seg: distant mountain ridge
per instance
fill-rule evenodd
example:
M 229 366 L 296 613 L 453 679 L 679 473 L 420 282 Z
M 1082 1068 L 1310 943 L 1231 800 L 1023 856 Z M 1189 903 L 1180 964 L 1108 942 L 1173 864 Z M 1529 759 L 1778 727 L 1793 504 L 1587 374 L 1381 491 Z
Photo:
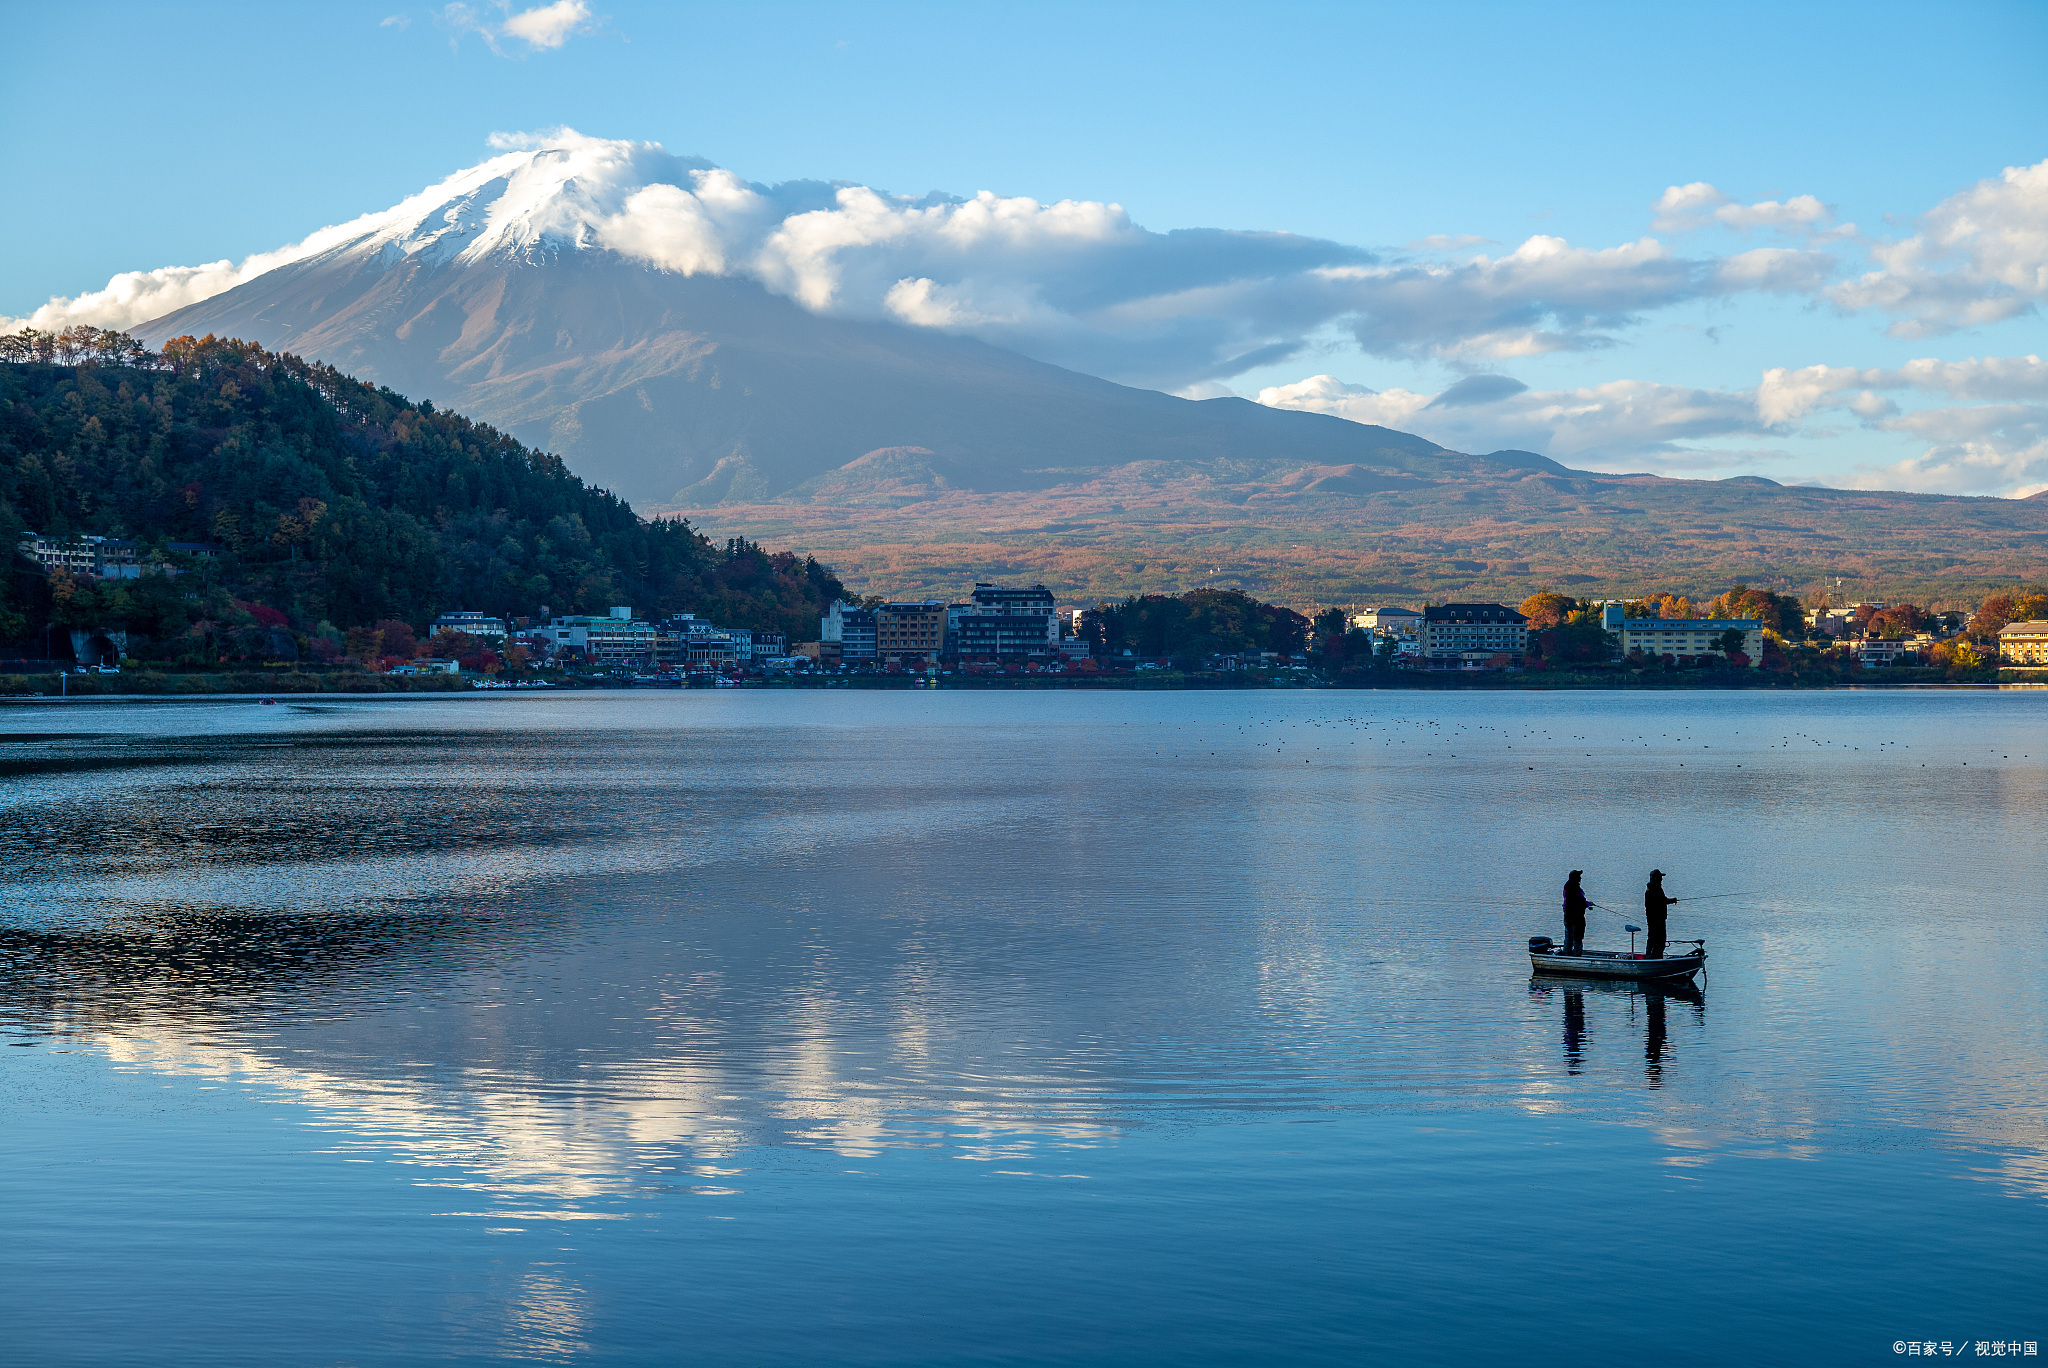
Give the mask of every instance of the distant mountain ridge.
M 873 591 L 936 587 L 949 575 L 1031 574 L 1084 594 L 1181 587 L 1206 579 L 1297 602 L 1508 594 L 1548 584 L 1718 592 L 1737 576 L 1789 590 L 1856 574 L 1867 588 L 2003 584 L 2048 570 L 2048 502 L 1786 488 L 1756 476 L 1712 483 L 1577 472 L 1534 452 L 1457 453 L 1412 434 L 1230 398 L 1195 401 L 1112 383 L 939 330 L 818 313 L 723 265 L 664 269 L 607 245 L 618 219 L 563 155 L 544 149 L 501 156 L 397 207 L 319 234 L 288 264 L 132 331 L 153 346 L 179 334 L 231 336 L 301 355 L 489 422 L 648 513 L 683 512 L 712 534 L 761 537 L 830 554 L 852 582 Z M 643 149 L 646 176 L 670 187 L 708 165 Z M 770 187 L 780 209 L 830 202 L 830 186 Z

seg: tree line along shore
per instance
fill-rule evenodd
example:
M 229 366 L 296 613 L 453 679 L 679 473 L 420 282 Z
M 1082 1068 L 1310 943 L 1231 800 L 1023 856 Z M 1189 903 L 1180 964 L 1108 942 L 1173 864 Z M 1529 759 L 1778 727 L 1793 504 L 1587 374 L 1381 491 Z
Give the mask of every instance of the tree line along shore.
M 0 338 L 0 540 L 14 550 L 0 590 L 0 693 L 122 693 L 443 691 L 477 682 L 599 685 L 615 680 L 425 624 L 456 606 L 522 626 L 628 602 L 805 641 L 834 603 L 881 603 L 850 595 L 829 566 L 735 538 L 718 545 L 680 518 L 643 519 L 615 495 L 586 486 L 556 459 L 483 425 L 311 362 L 226 338 L 176 338 L 154 353 L 121 333 L 85 328 Z M 1869 681 L 1862 642 L 1913 642 L 1887 680 L 1983 682 L 2000 677 L 1997 632 L 2008 623 L 2048 616 L 2048 596 L 2021 586 L 1970 605 L 1838 604 L 1737 585 L 1698 606 L 1674 591 L 1630 602 L 1631 615 L 1760 618 L 1766 632 L 1760 667 L 1737 678 L 1726 660 L 1617 658 L 1594 603 L 1547 591 L 1523 602 L 1528 647 L 1511 672 L 1457 684 L 1523 687 L 1814 684 Z M 1355 624 L 1362 610 L 1325 608 L 1311 616 L 1231 590 L 1139 595 L 1075 611 L 1073 628 L 1103 634 L 1093 671 L 1000 662 L 953 671 L 954 682 L 1144 687 L 1299 683 L 1450 686 L 1404 666 L 1397 640 Z M 393 673 L 422 656 L 457 660 L 461 673 L 435 678 Z M 85 660 L 112 661 L 121 674 L 57 675 Z

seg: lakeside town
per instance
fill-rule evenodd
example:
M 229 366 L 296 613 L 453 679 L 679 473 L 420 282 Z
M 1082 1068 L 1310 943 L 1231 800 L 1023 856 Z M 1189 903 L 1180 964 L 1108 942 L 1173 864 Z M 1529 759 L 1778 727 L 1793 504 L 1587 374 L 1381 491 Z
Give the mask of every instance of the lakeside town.
M 307 626 L 261 604 L 233 602 L 248 623 L 208 637 L 210 658 L 163 660 L 125 629 L 78 622 L 46 637 L 42 657 L 0 661 L 18 693 L 36 676 L 188 675 L 226 671 L 367 676 L 399 688 L 412 681 L 444 687 L 703 687 L 895 680 L 923 686 L 988 679 L 1215 684 L 1646 683 L 1836 682 L 1860 678 L 1981 680 L 2024 677 L 2048 667 L 2048 595 L 2018 591 L 1986 597 L 1971 612 L 1888 601 L 1838 601 L 1824 592 L 1805 600 L 1739 584 L 1709 601 L 1661 591 L 1625 601 L 1539 592 L 1514 605 L 1483 601 L 1322 609 L 1310 616 L 1227 589 L 1064 606 L 1049 586 L 980 582 L 961 600 L 836 597 L 808 637 L 715 622 L 692 613 L 640 616 L 631 605 L 535 620 L 455 608 L 420 624 L 390 618 L 343 631 L 323 622 Z M 170 577 L 201 567 L 221 549 L 206 543 L 170 543 L 150 554 L 125 539 L 26 537 L 16 549 L 50 579 L 55 598 L 76 601 L 81 586 Z

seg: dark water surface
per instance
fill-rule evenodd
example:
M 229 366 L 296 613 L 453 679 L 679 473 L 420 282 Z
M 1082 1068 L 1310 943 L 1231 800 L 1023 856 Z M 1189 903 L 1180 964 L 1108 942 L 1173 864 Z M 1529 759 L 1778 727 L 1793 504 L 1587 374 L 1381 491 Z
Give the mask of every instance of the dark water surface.
M 12 703 L 0 707 L 0 1135 L 0 1359 L 37 1364 L 775 1363 L 1877 1363 L 1902 1342 L 2048 1339 L 2047 694 L 2035 692 L 1642 695 L 743 693 L 405 700 Z M 1554 899 L 1566 869 L 1632 921 L 1653 864 L 1679 895 L 1761 891 L 1674 909 L 1673 935 L 1707 937 L 1713 958 L 1700 992 L 1662 994 L 1531 980 L 1523 938 L 1558 931 Z M 1592 945 L 1626 945 L 1620 918 L 1594 913 Z

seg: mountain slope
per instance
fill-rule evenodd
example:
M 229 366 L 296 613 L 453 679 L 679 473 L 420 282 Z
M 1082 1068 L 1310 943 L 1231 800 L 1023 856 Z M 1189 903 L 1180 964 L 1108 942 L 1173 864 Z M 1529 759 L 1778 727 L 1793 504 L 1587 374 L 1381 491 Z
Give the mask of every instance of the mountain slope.
M 1321 415 L 1277 411 L 1239 399 L 1191 401 L 1111 383 L 940 332 L 818 316 L 746 279 L 665 274 L 603 250 L 453 263 L 343 249 L 288 266 L 134 331 L 152 345 L 181 334 L 235 336 L 325 361 L 353 374 L 469 412 L 562 455 L 581 476 L 651 510 L 773 498 L 883 448 L 918 447 L 933 453 L 963 486 L 987 491 L 1044 488 L 1066 473 L 1151 461 L 1233 466 L 1263 472 L 1285 465 L 1361 465 L 1431 475 L 1489 468 L 1489 462 L 1448 452 L 1421 438 Z

